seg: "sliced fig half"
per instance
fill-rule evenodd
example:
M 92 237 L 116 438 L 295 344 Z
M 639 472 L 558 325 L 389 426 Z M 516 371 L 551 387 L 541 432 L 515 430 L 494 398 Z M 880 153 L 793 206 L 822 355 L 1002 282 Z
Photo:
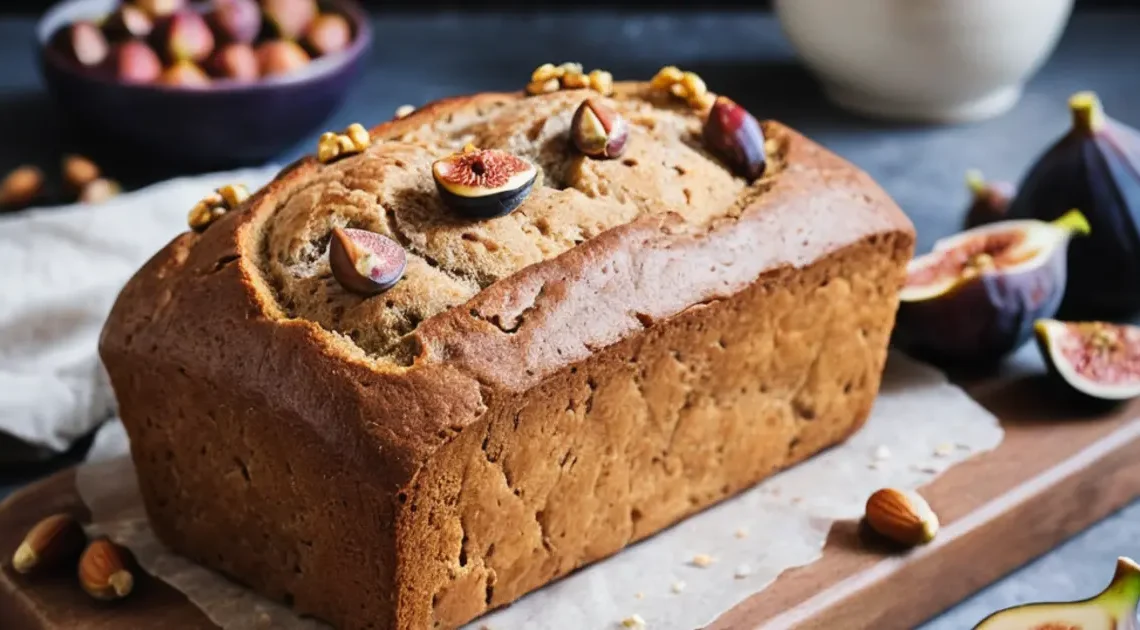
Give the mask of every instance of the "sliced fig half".
M 969 230 L 935 243 L 933 251 L 910 261 L 905 285 L 901 292 L 895 340 L 903 349 L 920 356 L 941 362 L 970 363 L 996 360 L 1023 345 L 1032 336 L 1034 320 L 1054 315 L 1063 297 L 1066 275 L 1064 258 L 1072 235 L 1088 233 L 1088 226 L 1080 212 L 1075 210 L 1050 223 L 1033 220 L 1001 221 Z
M 1122 557 L 1118 559 L 1114 578 L 1105 590 L 1093 597 L 1082 601 L 1057 603 L 1035 603 L 1017 606 L 996 612 L 977 625 L 973 630 L 1137 630 L 1136 614 L 1140 598 L 1140 566 L 1128 558 Z
M 1079 393 L 1095 399 L 1107 401 L 1123 401 L 1140 396 L 1140 327 L 1102 322 L 1066 322 L 1053 319 L 1041 319 L 1034 324 L 1038 346 L 1050 371 Z

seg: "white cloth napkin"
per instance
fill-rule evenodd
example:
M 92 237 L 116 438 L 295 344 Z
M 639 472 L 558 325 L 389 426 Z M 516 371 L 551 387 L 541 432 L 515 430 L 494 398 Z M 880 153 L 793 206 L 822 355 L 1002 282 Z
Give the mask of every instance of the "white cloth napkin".
M 260 187 L 279 170 L 276 166 L 174 179 L 94 205 L 74 205 L 36 209 L 0 217 L 0 462 L 46 457 L 63 450 L 114 415 L 114 400 L 95 349 L 101 327 L 121 287 L 148 258 L 186 228 L 186 215 L 191 206 L 215 188 L 228 183 L 245 183 L 251 190 Z

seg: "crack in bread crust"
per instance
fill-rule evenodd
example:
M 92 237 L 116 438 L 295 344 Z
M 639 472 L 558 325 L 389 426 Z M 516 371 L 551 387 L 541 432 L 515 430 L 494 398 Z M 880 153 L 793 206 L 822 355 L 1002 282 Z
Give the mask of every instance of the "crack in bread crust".
M 377 130 L 378 141 L 364 153 L 318 169 L 298 190 L 274 209 L 267 235 L 268 260 L 264 270 L 290 316 L 308 319 L 347 336 L 375 357 L 405 364 L 411 357 L 398 354 L 401 341 L 425 320 L 465 303 L 485 288 L 527 267 L 555 257 L 607 231 L 645 216 L 673 212 L 695 227 L 739 214 L 741 203 L 769 184 L 767 179 L 748 187 L 700 147 L 701 120 L 694 110 L 655 103 L 643 87 L 625 86 L 608 102 L 631 122 L 631 138 L 621 159 L 598 161 L 579 155 L 568 139 L 572 112 L 589 93 L 579 90 L 495 102 L 491 105 L 457 110 L 443 117 L 412 114 L 394 131 Z M 516 153 L 539 166 L 544 176 L 515 213 L 491 220 L 473 221 L 458 217 L 441 203 L 429 167 L 434 160 L 459 150 L 466 142 Z M 393 238 L 407 249 L 411 259 L 401 285 L 379 297 L 363 298 L 342 289 L 330 276 L 326 255 L 329 230 L 339 225 L 372 230 Z M 772 156 L 768 178 L 777 176 L 782 164 L 779 149 Z

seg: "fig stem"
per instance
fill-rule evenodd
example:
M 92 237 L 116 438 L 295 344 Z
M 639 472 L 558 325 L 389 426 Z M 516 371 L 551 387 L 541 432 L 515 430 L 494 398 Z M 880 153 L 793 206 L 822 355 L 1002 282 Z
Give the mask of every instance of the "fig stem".
M 1072 209 L 1050 223 L 1059 228 L 1074 234 L 1082 235 L 1086 235 L 1091 232 L 1091 228 L 1085 216 L 1078 209 Z
M 1082 91 L 1070 96 L 1069 104 L 1072 115 L 1072 122 L 1074 130 L 1089 134 L 1097 133 L 1103 128 L 1106 119 L 1102 104 L 1095 92 L 1089 91 Z
M 1097 598 L 1115 610 L 1121 618 L 1129 618 L 1136 613 L 1137 605 L 1140 601 L 1140 567 L 1128 557 L 1118 558 L 1116 571 L 1112 581 L 1106 589 Z
M 966 184 L 971 193 L 976 197 L 983 195 L 986 191 L 986 182 L 980 170 L 975 169 L 971 169 L 966 172 L 965 179 Z

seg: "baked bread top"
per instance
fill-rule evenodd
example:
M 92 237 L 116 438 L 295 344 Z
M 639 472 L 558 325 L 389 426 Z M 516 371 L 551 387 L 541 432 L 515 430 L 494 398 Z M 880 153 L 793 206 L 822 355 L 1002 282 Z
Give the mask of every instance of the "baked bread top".
M 483 94 L 440 101 L 371 129 L 372 144 L 365 152 L 324 164 L 310 156 L 284 169 L 275 180 L 203 231 L 183 233 L 147 264 L 122 292 L 100 343 L 105 361 L 123 353 L 157 352 L 204 378 L 241 381 L 246 388 L 302 418 L 337 412 L 362 419 L 363 428 L 327 422 L 316 428 L 327 441 L 353 441 L 352 451 L 375 453 L 377 444 L 408 475 L 417 459 L 481 414 L 489 396 L 525 390 L 555 371 L 664 318 L 738 292 L 769 271 L 799 267 L 860 240 L 906 235 L 892 243 L 913 246 L 913 227 L 886 194 L 863 172 L 779 123 L 763 122 L 769 167 L 762 178 L 748 184 L 706 149 L 701 136 L 704 112 L 650 83 L 616 83 L 612 97 L 579 88 L 543 94 Z M 542 172 L 530 195 L 511 215 L 487 220 L 466 220 L 443 205 L 431 172 L 432 162 L 469 144 L 508 151 L 534 163 Z M 361 228 L 387 235 L 406 247 L 408 262 L 403 279 L 388 291 L 368 298 L 344 290 L 330 274 L 327 254 L 333 226 Z M 568 133 L 573 112 L 586 97 L 601 98 L 630 123 L 626 152 L 614 160 L 592 160 L 573 149 Z M 380 439 L 372 448 L 362 442 L 361 432 Z M 382 427 L 367 417 L 389 417 Z

